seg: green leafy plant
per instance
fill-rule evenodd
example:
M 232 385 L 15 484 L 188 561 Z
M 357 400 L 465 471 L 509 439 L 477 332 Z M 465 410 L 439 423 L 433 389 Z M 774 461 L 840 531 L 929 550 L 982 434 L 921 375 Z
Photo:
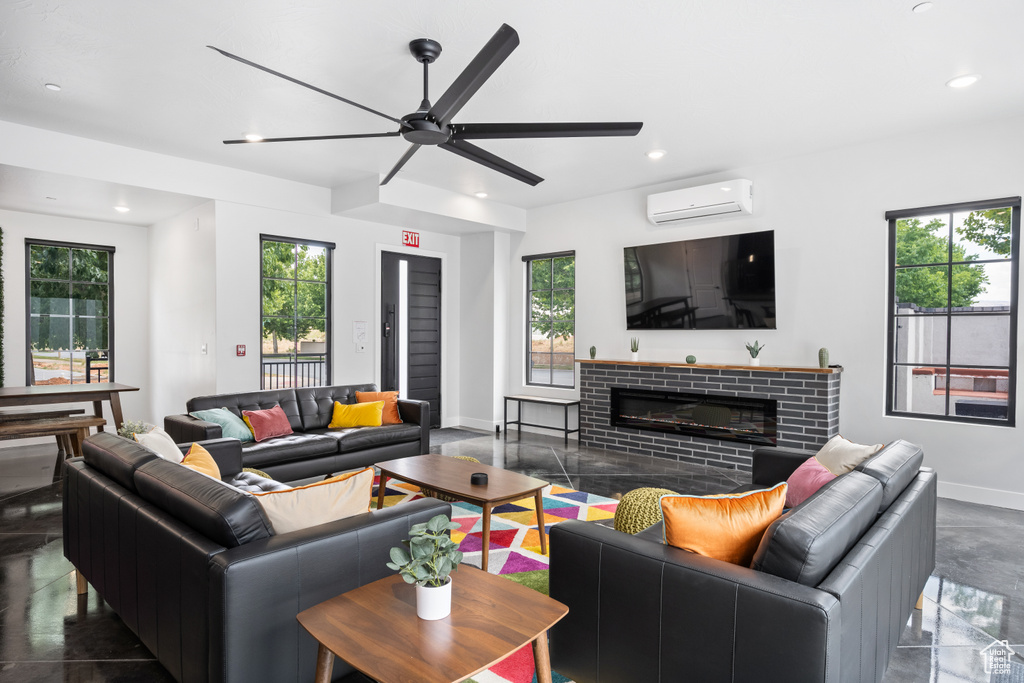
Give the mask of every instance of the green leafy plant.
M 635 337 L 631 337 L 630 346 L 632 352 L 638 352 L 639 346 L 639 338 Z
M 747 343 L 745 345 L 752 359 L 757 357 L 759 353 L 766 345 L 760 345 L 756 339 L 753 344 Z
M 126 420 L 117 431 L 118 435 L 130 440 L 135 440 L 133 436 L 137 433 L 146 433 L 152 429 L 153 426 L 141 421 Z
M 595 359 L 597 350 L 596 351 L 596 346 L 591 346 L 589 350 L 591 359 Z
M 449 575 L 462 561 L 463 553 L 458 550 L 458 544 L 450 539 L 448 531 L 460 528 L 458 524 L 451 522 L 446 515 L 441 514 L 432 518 L 426 523 L 417 524 L 411 527 L 409 540 L 401 541 L 405 547 L 393 547 L 390 551 L 391 562 L 386 563 L 388 567 L 399 572 L 406 583 L 422 586 L 441 587 L 448 581 Z

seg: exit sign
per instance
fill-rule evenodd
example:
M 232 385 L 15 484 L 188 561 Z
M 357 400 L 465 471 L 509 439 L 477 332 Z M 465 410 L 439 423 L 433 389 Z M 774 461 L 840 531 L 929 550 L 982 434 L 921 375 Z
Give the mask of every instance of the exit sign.
M 420 237 L 418 232 L 404 231 L 402 233 L 402 243 L 404 246 L 415 247 L 420 247 Z

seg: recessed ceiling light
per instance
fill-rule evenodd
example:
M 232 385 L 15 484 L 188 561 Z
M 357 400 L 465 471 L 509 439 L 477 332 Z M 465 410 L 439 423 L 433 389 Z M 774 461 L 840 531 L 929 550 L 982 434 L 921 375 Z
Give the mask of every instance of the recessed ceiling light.
M 481 191 L 479 192 L 474 193 L 474 196 L 481 199 L 484 199 L 488 197 L 488 193 Z
M 720 190 L 728 192 L 733 190 L 732 189 L 731 187 L 730 187 L 721 187 Z
M 980 75 L 973 74 L 964 75 L 958 76 L 946 82 L 946 86 L 953 88 L 964 88 L 974 84 L 980 79 Z
M 920 2 L 912 7 L 912 11 L 915 13 L 923 13 L 928 11 L 932 9 L 935 3 L 928 1 L 924 2 Z
M 53 91 L 59 91 L 61 90 L 61 86 L 57 84 L 53 83 L 47 83 L 43 86 L 47 89 Z
M 250 142 L 259 142 L 264 140 L 264 137 L 258 134 L 245 134 L 245 139 Z
M 115 206 L 114 208 L 116 212 L 122 213 L 126 213 L 130 211 L 130 208 L 126 206 Z
M 656 160 L 660 159 L 668 153 L 664 150 L 660 149 L 655 149 L 646 153 L 646 155 L 649 159 Z

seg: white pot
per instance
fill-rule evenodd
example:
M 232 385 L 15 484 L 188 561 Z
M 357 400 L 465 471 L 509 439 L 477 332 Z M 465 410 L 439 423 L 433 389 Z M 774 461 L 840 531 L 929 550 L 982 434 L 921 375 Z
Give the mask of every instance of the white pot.
M 760 358 L 756 357 L 750 359 L 750 365 L 753 366 L 759 366 L 760 364 Z
M 631 353 L 631 360 L 635 362 L 640 360 L 639 359 L 639 352 L 635 351 Z
M 447 583 L 440 587 L 422 586 L 416 586 L 416 596 L 417 616 L 424 620 L 438 620 L 449 616 L 451 609 L 452 580 L 449 576 Z

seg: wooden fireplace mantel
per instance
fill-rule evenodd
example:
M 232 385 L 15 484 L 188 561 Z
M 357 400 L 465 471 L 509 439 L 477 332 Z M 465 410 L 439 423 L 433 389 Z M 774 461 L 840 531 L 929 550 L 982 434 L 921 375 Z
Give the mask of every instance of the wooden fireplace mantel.
M 820 374 L 839 374 L 844 369 L 840 366 L 825 368 L 810 366 L 781 366 L 725 364 L 716 364 L 698 363 L 690 364 L 678 361 L 639 361 L 612 359 L 600 359 L 578 358 L 574 361 L 581 364 L 610 365 L 628 365 L 654 367 L 693 368 L 723 370 L 737 370 L 771 372 L 798 372 Z

